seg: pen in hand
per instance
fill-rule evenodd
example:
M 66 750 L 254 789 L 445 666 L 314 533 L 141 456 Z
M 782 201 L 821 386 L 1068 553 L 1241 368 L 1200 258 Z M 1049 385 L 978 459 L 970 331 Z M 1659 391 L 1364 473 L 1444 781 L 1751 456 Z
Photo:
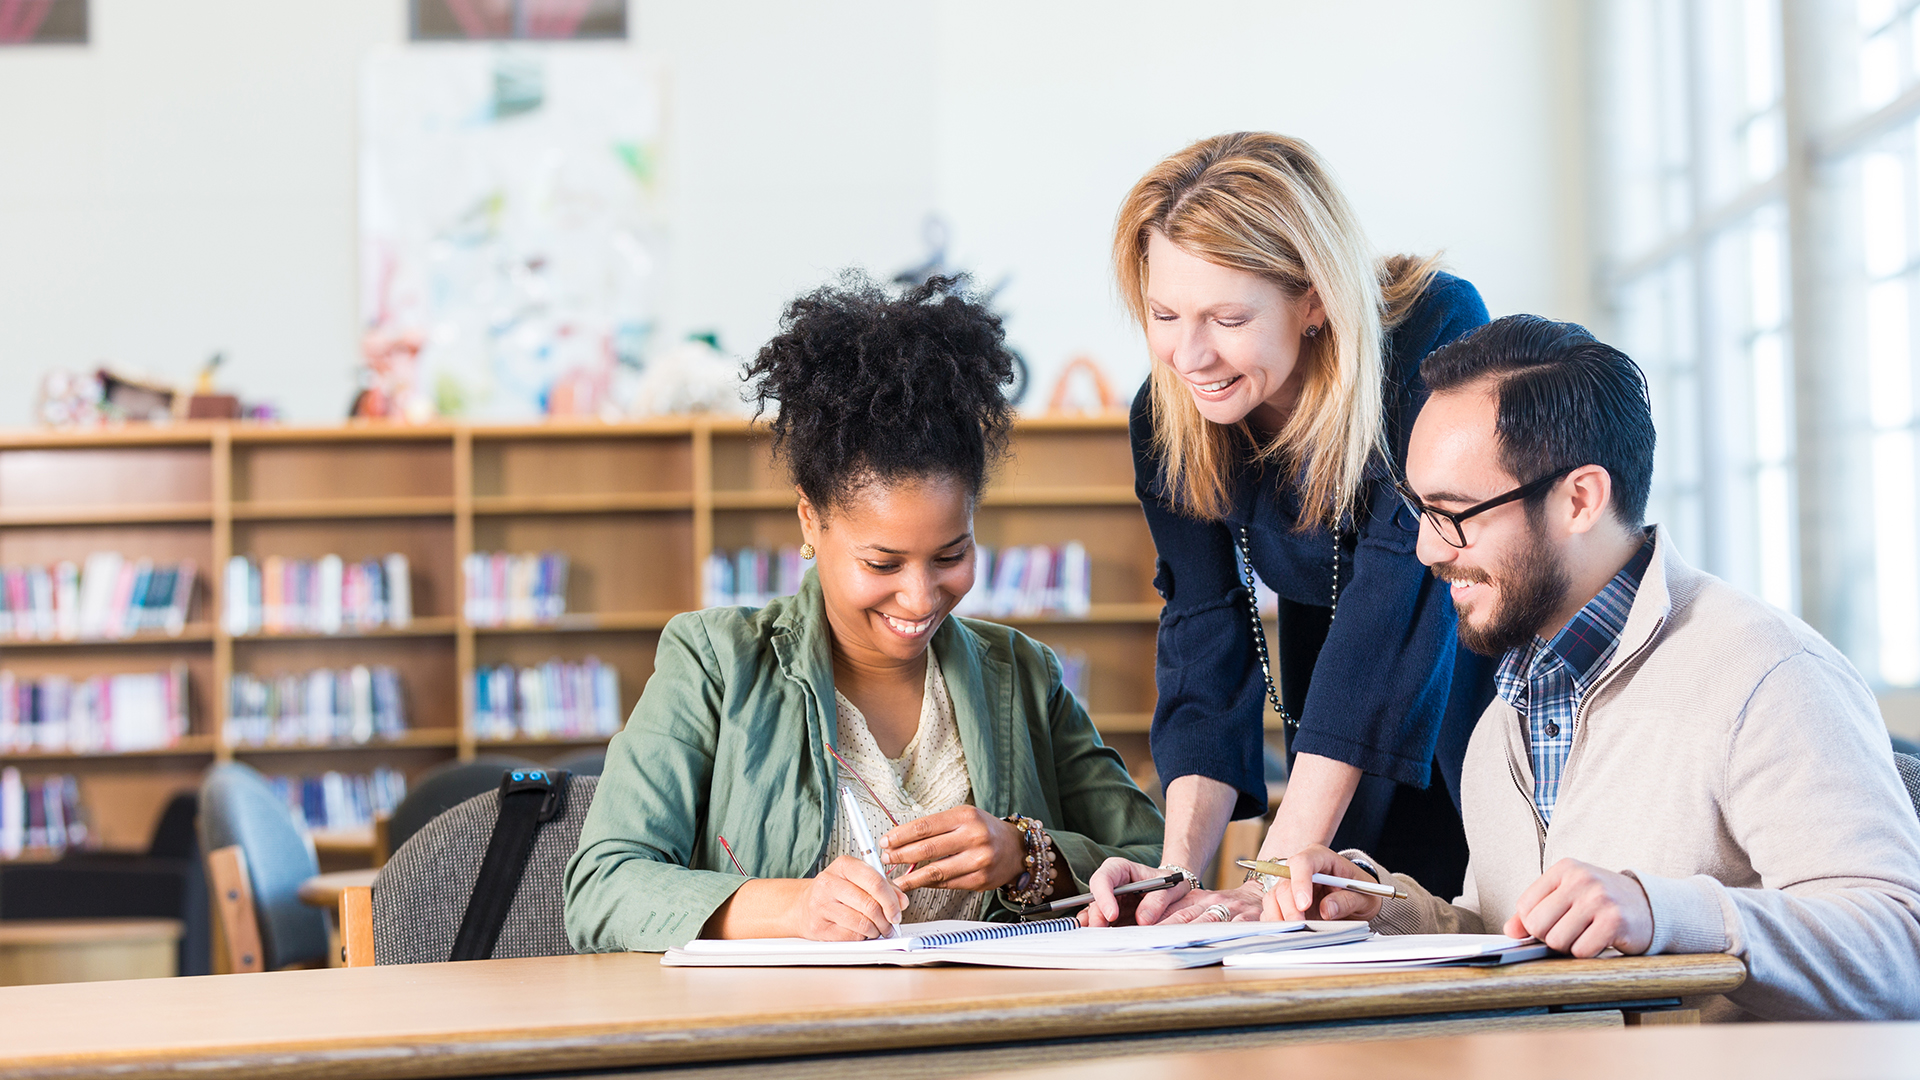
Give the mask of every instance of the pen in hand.
M 1377 883 L 1319 873 L 1314 873 L 1311 879 L 1314 883 L 1334 888 L 1346 889 L 1382 898 L 1407 899 L 1410 894 L 1389 883 Z M 1289 868 L 1282 860 L 1237 860 L 1237 865 L 1250 870 L 1279 877 L 1291 877 Z
M 879 855 L 879 850 L 861 810 L 850 788 L 841 784 L 840 792 L 860 858 L 883 879 L 887 880 L 885 867 Z M 894 930 L 890 927 L 885 937 L 893 937 Z

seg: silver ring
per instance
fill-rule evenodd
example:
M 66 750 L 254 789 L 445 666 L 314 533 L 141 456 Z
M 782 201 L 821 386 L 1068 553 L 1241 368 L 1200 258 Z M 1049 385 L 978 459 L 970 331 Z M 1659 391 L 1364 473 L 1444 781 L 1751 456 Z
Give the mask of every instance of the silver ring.
M 1224 922 L 1230 921 L 1232 912 L 1224 904 L 1214 903 L 1203 909 L 1203 915 L 1212 915 L 1218 921 Z

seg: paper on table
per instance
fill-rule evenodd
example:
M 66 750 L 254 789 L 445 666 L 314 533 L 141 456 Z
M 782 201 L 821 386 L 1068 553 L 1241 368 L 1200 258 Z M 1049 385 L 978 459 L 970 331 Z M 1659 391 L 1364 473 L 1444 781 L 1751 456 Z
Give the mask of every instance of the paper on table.
M 1013 925 L 965 920 L 931 920 L 901 925 L 898 936 L 857 941 L 818 941 L 801 938 L 695 939 L 679 949 L 687 953 L 716 955 L 781 953 L 854 955 L 866 953 L 906 952 L 921 948 L 926 939 L 939 935 L 992 930 Z M 1052 920 L 1063 924 L 1072 920 Z
M 1282 951 L 1252 951 L 1225 958 L 1226 966 L 1268 969 L 1279 968 L 1356 969 L 1357 964 L 1370 968 L 1392 966 L 1425 966 L 1453 963 L 1508 963 L 1544 957 L 1550 953 L 1547 947 L 1530 938 L 1467 934 L 1375 935 L 1368 939 L 1314 949 Z
M 948 921 L 908 924 L 903 937 L 855 942 L 818 942 L 792 938 L 717 940 L 697 940 L 667 952 L 662 963 L 671 966 L 890 965 L 952 962 L 990 965 L 1075 968 L 1098 967 L 1185 967 L 1212 963 L 1240 948 L 1286 948 L 1296 936 L 1301 946 L 1353 939 L 1369 932 L 1363 922 L 1194 923 L 1146 927 L 1080 928 L 1070 919 L 1052 920 L 1053 930 L 1042 930 L 1043 924 L 1001 924 Z M 991 938 L 943 944 L 937 936 L 956 932 L 993 933 Z

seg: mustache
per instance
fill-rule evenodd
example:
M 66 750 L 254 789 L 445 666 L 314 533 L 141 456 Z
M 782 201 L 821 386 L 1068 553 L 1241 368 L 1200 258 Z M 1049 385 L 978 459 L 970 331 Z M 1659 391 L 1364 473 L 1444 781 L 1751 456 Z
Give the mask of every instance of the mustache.
M 1430 568 L 1432 575 L 1440 581 L 1449 583 L 1492 584 L 1492 578 L 1484 571 L 1478 568 L 1453 565 L 1437 565 Z

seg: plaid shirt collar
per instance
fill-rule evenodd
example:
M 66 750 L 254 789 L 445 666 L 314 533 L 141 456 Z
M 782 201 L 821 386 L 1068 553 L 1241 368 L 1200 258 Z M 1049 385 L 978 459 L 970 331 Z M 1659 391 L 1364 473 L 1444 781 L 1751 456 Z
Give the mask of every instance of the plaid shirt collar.
M 1645 542 L 1630 560 L 1549 642 L 1537 636 L 1526 646 L 1513 649 L 1503 655 L 1495 676 L 1498 694 L 1523 715 L 1527 714 L 1529 681 L 1549 653 L 1561 663 L 1574 685 L 1576 699 L 1584 695 L 1616 651 L 1635 598 L 1655 550 L 1653 531 L 1649 528 Z

